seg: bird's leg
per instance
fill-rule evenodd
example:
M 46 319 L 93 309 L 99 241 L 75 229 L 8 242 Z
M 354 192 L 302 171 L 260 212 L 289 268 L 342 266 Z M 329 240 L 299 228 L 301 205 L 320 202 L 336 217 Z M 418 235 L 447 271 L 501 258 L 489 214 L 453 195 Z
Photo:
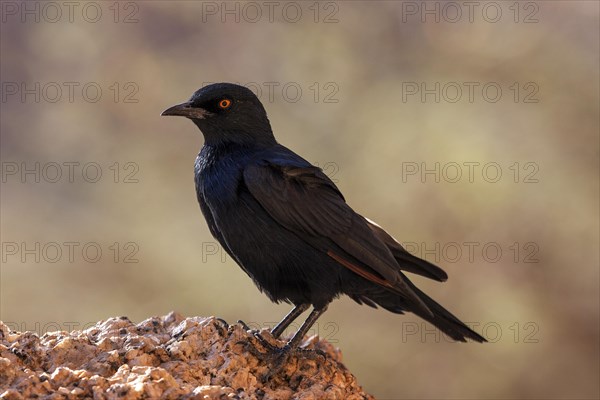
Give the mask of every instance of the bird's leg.
M 274 338 L 278 338 L 291 323 L 300 315 L 309 308 L 309 304 L 300 304 L 295 306 L 291 311 L 271 330 L 271 333 Z M 244 330 L 249 331 L 256 331 L 250 328 L 243 320 L 236 321 L 242 326 Z
M 300 328 L 294 335 L 292 338 L 284 347 L 280 348 L 270 349 L 271 351 L 267 360 L 271 364 L 268 371 L 262 379 L 265 382 L 280 371 L 287 361 L 291 353 L 298 351 L 298 347 L 304 336 L 316 321 L 327 309 L 327 304 L 323 307 L 318 309 L 315 308 L 310 314 Z M 290 314 L 294 313 L 295 309 L 290 313 Z M 315 355 L 312 351 L 310 355 Z
M 280 337 L 284 330 L 301 314 L 309 308 L 309 304 L 298 304 L 284 317 L 282 321 L 277 324 L 271 331 L 271 335 L 276 339 Z M 251 331 L 253 335 L 263 347 L 267 349 L 272 353 L 278 353 L 281 349 L 278 347 L 273 345 L 262 336 L 260 332 L 253 330 L 246 324 L 243 321 L 239 320 L 238 321 L 246 331 Z M 260 352 L 254 348 L 250 348 L 249 351 L 256 356 L 260 358 L 264 358 Z
M 256 349 L 249 350 L 260 359 L 269 361 L 272 359 L 291 352 L 297 351 L 300 343 L 305 335 L 316 321 L 327 309 L 327 305 L 318 309 L 315 308 L 309 315 L 300 328 L 288 342 L 282 347 L 278 347 L 271 344 L 258 333 L 260 332 L 252 331 L 253 337 L 257 339 L 264 348 L 268 349 L 268 353 L 261 353 Z M 276 328 L 288 320 L 293 320 L 292 316 L 296 317 L 303 311 L 297 311 L 297 309 L 305 308 L 309 305 L 300 305 L 290 312 Z M 242 321 L 237 321 L 243 325 L 244 325 Z
M 294 335 L 290 341 L 284 347 L 288 347 L 288 350 L 294 351 L 299 345 L 303 338 L 311 327 L 312 327 L 317 320 L 327 309 L 329 305 L 325 305 L 324 307 L 317 309 L 315 308 L 309 315 L 298 331 Z
M 275 338 L 279 338 L 286 328 L 305 311 L 309 308 L 309 304 L 299 304 L 285 316 L 283 320 L 276 325 L 271 331 L 271 333 Z

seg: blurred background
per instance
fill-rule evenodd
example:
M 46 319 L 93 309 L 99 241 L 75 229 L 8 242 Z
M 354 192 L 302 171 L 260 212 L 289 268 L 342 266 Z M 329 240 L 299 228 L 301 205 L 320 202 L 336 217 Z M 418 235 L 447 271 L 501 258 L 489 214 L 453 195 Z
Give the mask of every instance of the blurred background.
M 342 349 L 345 362 L 367 391 L 382 399 L 594 399 L 599 397 L 599 3 L 586 1 L 492 2 L 216 2 L 2 2 L 1 36 L 1 243 L 0 318 L 16 330 L 48 331 L 82 329 L 99 320 L 126 314 L 134 322 L 175 310 L 187 316 L 219 316 L 232 323 L 240 318 L 256 327 L 274 325 L 291 307 L 271 304 L 212 239 L 195 200 L 192 163 L 204 140 L 195 126 L 188 120 L 160 117 L 161 110 L 187 99 L 198 88 L 210 82 L 236 82 L 250 87 L 263 100 L 278 140 L 325 170 L 357 211 L 378 222 L 414 253 L 442 266 L 451 278 L 444 284 L 413 278 L 419 286 L 487 338 L 490 344 L 456 344 L 412 315 L 400 316 L 359 306 L 346 297 L 335 302 L 312 330 Z

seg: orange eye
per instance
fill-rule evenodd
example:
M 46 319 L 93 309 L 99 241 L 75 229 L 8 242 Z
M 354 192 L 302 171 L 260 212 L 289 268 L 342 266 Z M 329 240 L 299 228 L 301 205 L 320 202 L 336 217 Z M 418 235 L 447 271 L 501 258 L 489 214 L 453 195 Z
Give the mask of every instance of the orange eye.
M 225 109 L 229 107 L 230 107 L 231 103 L 232 103 L 231 100 L 227 99 L 224 99 L 220 101 L 219 104 L 218 104 L 221 109 Z

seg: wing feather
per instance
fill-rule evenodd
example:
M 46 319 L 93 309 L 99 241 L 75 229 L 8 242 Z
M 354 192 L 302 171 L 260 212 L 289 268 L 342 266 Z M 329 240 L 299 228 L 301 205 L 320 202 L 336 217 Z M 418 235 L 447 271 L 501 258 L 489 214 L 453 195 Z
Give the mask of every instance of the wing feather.
M 300 238 L 309 234 L 309 243 L 327 254 L 339 263 L 365 279 L 394 291 L 410 300 L 427 314 L 431 313 L 426 305 L 407 283 L 400 271 L 400 267 L 390 250 L 372 230 L 365 219 L 350 208 L 335 185 L 319 168 L 312 166 L 281 166 L 264 161 L 248 165 L 244 171 L 244 182 L 249 191 L 273 219 L 289 230 L 300 233 Z M 331 242 L 336 246 L 326 246 Z

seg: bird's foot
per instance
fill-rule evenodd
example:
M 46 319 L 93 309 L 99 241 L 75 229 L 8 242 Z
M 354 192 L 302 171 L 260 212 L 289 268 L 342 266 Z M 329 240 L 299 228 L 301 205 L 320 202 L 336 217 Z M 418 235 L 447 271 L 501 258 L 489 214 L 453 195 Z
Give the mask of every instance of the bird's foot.
M 297 348 L 296 350 L 295 348 L 295 353 L 304 357 L 305 358 L 312 360 L 320 358 L 324 359 L 323 360 L 327 358 L 327 354 L 321 350 L 319 349 L 318 349 Z
M 268 350 L 271 351 L 278 349 L 278 347 L 272 344 L 266 339 L 263 336 L 259 329 L 253 329 L 249 326 L 242 320 L 238 320 L 237 323 L 241 325 L 244 330 L 252 335 L 253 338 L 257 340 L 260 344 Z M 257 350 L 255 345 L 251 346 L 253 347 L 249 347 L 249 351 L 252 352 L 254 351 L 256 353 L 252 353 L 259 358 L 261 358 L 256 354 L 263 354 Z M 241 341 L 240 344 L 248 344 L 247 342 Z
M 302 358 L 312 360 L 319 358 L 326 359 L 327 355 L 322 351 L 318 349 L 309 349 L 301 347 L 292 348 L 289 344 L 279 347 L 271 343 L 257 332 L 252 337 L 256 340 L 243 343 L 247 351 L 263 363 L 268 364 L 268 370 L 261 378 L 262 382 L 266 383 L 283 369 L 293 355 L 299 359 Z M 266 350 L 266 351 L 259 350 L 259 347 Z
M 270 344 L 266 346 L 268 352 L 260 352 L 253 344 L 248 347 L 249 352 L 259 359 L 263 363 L 265 363 L 268 367 L 266 371 L 262 377 L 260 377 L 262 383 L 266 383 L 278 373 L 279 373 L 288 362 L 293 352 L 290 346 L 287 344 L 282 347 L 271 346 Z M 265 345 L 261 343 L 261 345 Z
M 237 342 L 243 345 L 251 354 L 257 358 L 262 361 L 271 361 L 272 355 L 279 352 L 284 348 L 273 344 L 263 336 L 261 332 L 255 329 L 252 329 L 242 321 L 237 321 L 243 327 L 245 331 L 253 334 L 250 336 L 248 341 L 243 341 Z M 266 351 L 261 351 L 257 348 L 260 347 L 266 349 Z
M 288 362 L 293 352 L 290 346 L 286 344 L 285 346 L 279 349 L 274 352 L 271 352 L 272 356 L 272 361 L 268 364 L 269 366 L 265 374 L 261 378 L 262 382 L 266 383 L 283 369 L 283 368 Z
M 247 340 L 240 341 L 237 343 L 243 345 L 246 350 L 260 361 L 268 366 L 267 372 L 263 375 L 261 380 L 266 383 L 283 369 L 292 356 L 296 356 L 299 359 L 303 359 L 314 360 L 318 358 L 325 360 L 328 354 L 319 349 L 311 349 L 299 346 L 293 347 L 288 343 L 282 346 L 272 343 L 278 341 L 268 332 L 262 332 L 256 329 L 253 329 L 244 322 L 240 320 L 236 321 L 241 325 L 243 329 L 251 334 Z M 263 336 L 265 333 L 267 337 Z

